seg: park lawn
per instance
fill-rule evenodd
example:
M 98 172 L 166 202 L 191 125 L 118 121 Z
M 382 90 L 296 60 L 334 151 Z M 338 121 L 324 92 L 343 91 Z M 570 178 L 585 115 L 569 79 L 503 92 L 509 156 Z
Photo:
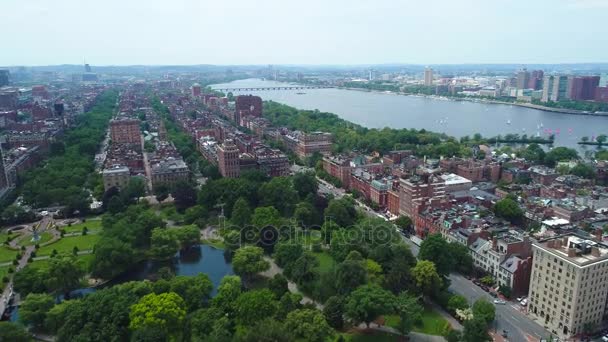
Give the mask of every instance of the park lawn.
M 440 336 L 444 335 L 450 328 L 449 322 L 442 317 L 439 313 L 431 309 L 432 308 L 425 307 L 422 315 L 421 322 L 420 322 L 414 326 L 413 331 L 431 335 L 435 335 Z
M 9 274 L 8 271 L 9 266 L 3 266 L 5 267 L 0 267 L 0 288 L 1 290 L 4 286 L 3 285 L 2 279 Z
M 98 234 L 90 234 L 86 235 L 81 235 L 75 236 L 65 237 L 49 245 L 42 247 L 37 251 L 36 255 L 38 256 L 51 255 L 53 250 L 57 250 L 58 254 L 65 253 L 72 253 L 74 247 L 76 246 L 81 251 L 88 250 L 92 250 L 95 244 L 99 241 L 100 237 Z
M 312 254 L 316 257 L 319 262 L 319 266 L 317 269 L 320 273 L 324 273 L 329 271 L 332 270 L 335 266 L 335 261 L 331 255 L 327 252 L 323 251 L 325 252 L 315 252 Z
M 15 259 L 15 257 L 18 253 L 18 251 L 12 250 L 5 246 L 0 246 L 0 263 L 7 262 L 9 262 Z
M 224 250 L 225 248 L 225 244 L 222 240 L 218 239 L 201 239 L 201 242 L 202 244 L 211 246 L 217 249 L 221 249 Z
M 82 232 L 83 228 L 87 227 L 88 231 L 91 232 L 97 232 L 101 231 L 102 227 L 102 223 L 101 219 L 87 219 L 87 221 L 82 223 L 73 224 L 70 226 L 63 226 L 59 228 L 62 229 L 67 233 Z
M 51 240 L 53 236 L 52 233 L 46 231 L 41 234 L 40 235 L 40 239 L 36 242 L 34 242 L 30 239 L 32 239 L 32 235 L 28 235 L 20 238 L 19 242 L 17 243 L 21 246 L 31 246 L 37 244 L 42 244 L 47 242 Z
M 373 331 L 366 332 L 352 332 L 341 335 L 344 337 L 344 340 L 350 342 L 391 342 L 398 341 L 398 335 L 393 334 L 385 332 Z
M 78 255 L 76 260 L 85 270 L 89 270 L 94 256 L 93 254 L 86 254 L 84 255 Z M 36 268 L 40 268 L 48 266 L 50 258 L 46 258 L 48 259 L 36 260 L 32 261 L 28 266 L 29 267 Z

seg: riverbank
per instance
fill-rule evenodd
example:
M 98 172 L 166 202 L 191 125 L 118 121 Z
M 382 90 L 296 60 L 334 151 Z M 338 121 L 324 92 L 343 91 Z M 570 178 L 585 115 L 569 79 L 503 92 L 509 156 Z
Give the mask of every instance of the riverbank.
M 437 100 L 458 102 L 463 101 L 479 103 L 509 105 L 540 110 L 548 112 L 552 112 L 565 114 L 597 116 L 608 117 L 608 112 L 592 112 L 560 108 L 549 107 L 530 103 L 518 102 L 511 102 L 481 98 L 454 97 L 438 95 L 431 95 L 411 93 L 406 93 L 390 91 L 372 90 L 363 88 L 343 87 L 334 87 L 337 89 L 348 90 L 386 94 L 428 98 Z

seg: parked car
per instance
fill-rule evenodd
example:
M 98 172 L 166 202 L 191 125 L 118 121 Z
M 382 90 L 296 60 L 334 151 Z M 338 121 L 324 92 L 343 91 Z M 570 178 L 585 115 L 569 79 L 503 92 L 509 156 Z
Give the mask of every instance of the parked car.
M 487 292 L 489 291 L 489 288 L 488 287 L 484 285 L 480 285 L 481 289 Z
M 608 335 L 606 335 L 602 337 L 602 341 L 604 342 L 608 342 Z
M 481 284 L 479 280 L 475 279 L 474 278 L 473 282 L 475 285 L 480 286 Z
M 493 302 L 493 303 L 498 305 L 502 305 L 506 304 L 506 302 L 502 300 L 498 299 L 495 299 Z
M 499 296 L 494 292 L 489 292 L 489 293 L 492 297 L 496 298 Z
M 520 303 L 522 306 L 526 306 L 527 304 L 527 299 L 522 299 L 524 300 L 520 301 Z
M 517 302 L 520 302 L 528 297 L 524 296 L 520 296 L 522 297 L 518 297 L 517 300 L 516 298 Z

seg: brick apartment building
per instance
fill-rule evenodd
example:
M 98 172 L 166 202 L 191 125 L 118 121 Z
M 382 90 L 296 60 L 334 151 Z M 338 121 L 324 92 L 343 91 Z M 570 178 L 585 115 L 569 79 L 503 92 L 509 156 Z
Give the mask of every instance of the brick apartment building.
M 126 143 L 130 144 L 141 145 L 142 142 L 140 130 L 140 120 L 136 119 L 114 119 L 110 121 L 110 134 L 112 143 Z

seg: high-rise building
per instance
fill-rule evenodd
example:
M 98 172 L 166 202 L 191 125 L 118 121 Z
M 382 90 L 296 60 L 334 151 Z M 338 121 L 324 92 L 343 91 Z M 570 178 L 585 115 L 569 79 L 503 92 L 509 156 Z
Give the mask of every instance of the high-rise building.
M 432 86 L 433 84 L 433 69 L 428 67 L 426 67 L 424 73 L 424 85 L 427 86 Z
M 599 85 L 600 77 L 598 76 L 570 76 L 568 82 L 568 86 L 567 97 L 572 100 L 593 100 L 595 97 L 595 93 L 596 89 Z
M 202 93 L 200 84 L 196 83 L 194 83 L 191 88 L 193 98 L 194 97 L 196 97 L 201 96 L 201 92 Z
M 10 81 L 10 74 L 9 70 L 0 70 L 0 87 L 9 85 Z
M 140 120 L 136 119 L 114 119 L 110 121 L 110 132 L 112 143 L 125 143 L 141 145 Z
M 557 76 L 546 75 L 543 80 L 543 91 L 541 99 L 542 102 L 546 102 L 551 101 L 555 102 L 563 100 L 566 98 L 568 87 L 568 76 Z
M 526 89 L 528 86 L 529 81 L 530 77 L 530 74 L 525 67 L 517 72 L 517 78 L 516 76 L 517 81 L 516 85 L 517 89 Z
M 84 64 L 85 73 L 91 73 L 92 71 L 91 66 L 87 63 Z
M 530 75 L 527 88 L 537 90 L 541 89 L 543 79 L 544 75 L 544 71 L 542 70 L 534 70 Z
M 0 194 L 4 194 L 5 190 L 9 185 L 9 184 L 4 164 L 4 159 L 2 149 L 0 146 Z
M 559 236 L 533 243 L 533 262 L 528 303 L 528 313 L 537 319 L 551 332 L 566 340 L 575 335 L 585 332 L 589 326 L 599 326 L 605 314 L 606 302 L 608 291 L 608 245 L 591 241 L 573 234 Z
M 236 178 L 240 176 L 239 156 L 240 152 L 238 148 L 232 139 L 226 139 L 222 145 L 218 146 L 217 150 L 218 162 L 218 166 L 221 173 L 223 177 L 232 178 Z

